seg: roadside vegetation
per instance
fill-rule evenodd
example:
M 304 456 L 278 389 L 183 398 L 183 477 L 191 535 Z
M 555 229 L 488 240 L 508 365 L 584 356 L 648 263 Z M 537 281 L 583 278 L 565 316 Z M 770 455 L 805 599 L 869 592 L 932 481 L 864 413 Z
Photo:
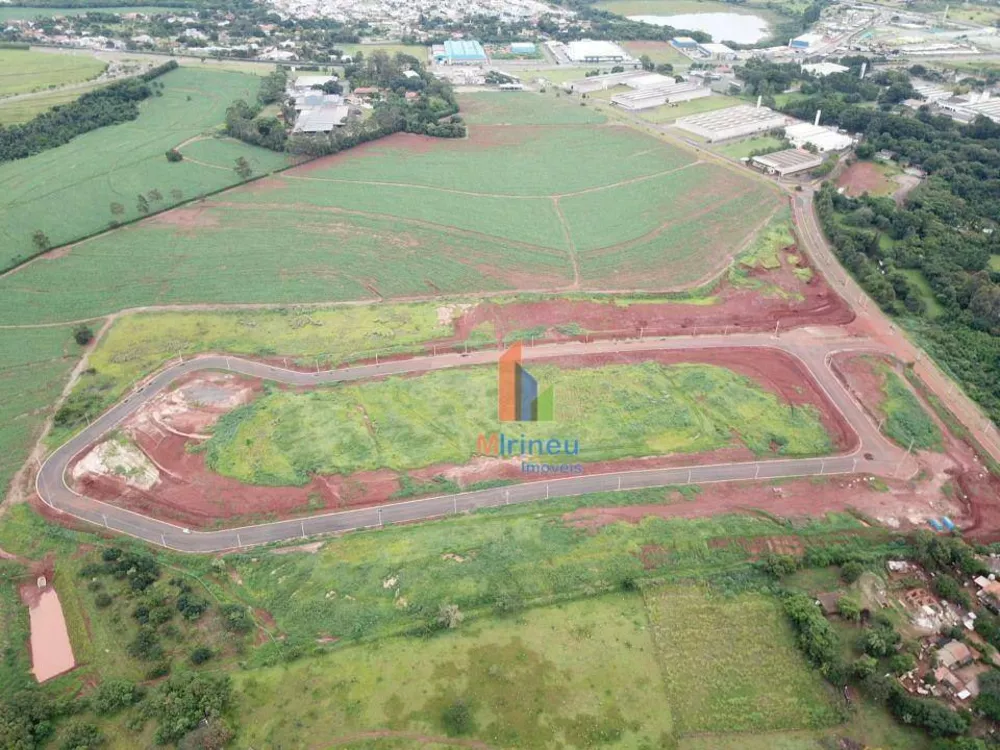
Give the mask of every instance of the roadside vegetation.
M 222 417 L 205 447 L 207 465 L 221 474 L 249 483 L 269 485 L 302 485 L 315 473 L 344 475 L 383 468 L 404 471 L 442 464 L 465 464 L 477 453 L 477 437 L 503 428 L 496 419 L 497 386 L 494 367 L 440 371 L 356 385 L 350 384 L 298 393 L 278 389 Z M 579 455 L 565 456 L 567 462 L 584 462 L 676 453 L 696 453 L 741 444 L 757 455 L 813 456 L 830 451 L 831 443 L 814 407 L 790 405 L 747 378 L 721 367 L 695 364 L 662 365 L 653 362 L 634 365 L 611 365 L 573 370 L 538 364 L 530 368 L 539 382 L 555 389 L 560 433 L 579 443 Z M 544 423 L 524 424 L 514 433 L 530 439 L 551 437 L 551 427 Z
M 62 390 L 71 371 L 82 353 L 81 347 L 74 341 L 71 326 L 22 330 L 0 330 L 0 500 L 6 495 L 11 480 L 26 458 L 31 447 L 40 435 L 42 425 Z
M 900 376 L 887 365 L 883 365 L 880 369 L 884 378 L 885 401 L 881 405 L 886 416 L 885 433 L 902 447 L 912 447 L 919 450 L 941 450 L 943 445 L 941 431 Z

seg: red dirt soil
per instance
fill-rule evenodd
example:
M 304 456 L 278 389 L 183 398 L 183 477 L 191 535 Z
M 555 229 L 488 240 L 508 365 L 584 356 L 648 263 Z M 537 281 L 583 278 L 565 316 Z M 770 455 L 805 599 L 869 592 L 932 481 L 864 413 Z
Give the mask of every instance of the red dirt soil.
M 983 543 L 1000 541 L 1000 480 L 985 467 L 969 444 L 953 435 L 918 391 L 914 394 L 940 429 L 944 439 L 944 452 L 918 451 L 916 456 L 923 472 L 929 479 L 917 486 L 917 493 L 941 504 L 947 503 L 954 506 L 950 514 L 943 511 L 937 515 L 947 515 L 960 525 L 965 536 Z M 832 358 L 831 362 L 834 372 L 877 421 L 885 415 L 881 407 L 885 397 L 882 389 L 883 379 L 875 369 L 877 363 L 889 364 L 906 381 L 898 362 L 888 357 L 845 353 Z M 953 487 L 954 501 L 948 501 L 942 488 L 949 484 Z
M 847 195 L 857 197 L 868 191 L 872 195 L 883 195 L 892 191 L 894 184 L 887 179 L 875 163 L 864 161 L 858 161 L 846 169 L 837 181 L 837 185 L 844 188 Z
M 317 476 L 304 487 L 268 487 L 249 485 L 214 473 L 206 468 L 203 454 L 189 452 L 187 445 L 197 442 L 165 429 L 144 413 L 146 406 L 124 426 L 139 446 L 160 467 L 160 481 L 150 491 L 127 485 L 121 476 L 85 474 L 77 481 L 75 490 L 107 502 L 195 528 L 235 525 L 385 503 L 400 489 L 400 475 L 390 469 L 344 475 Z M 747 377 L 787 402 L 815 406 L 838 451 L 851 449 L 857 437 L 798 360 L 778 350 L 744 349 L 735 348 L 723 350 L 640 352 L 551 358 L 544 362 L 567 368 L 592 367 L 613 363 L 655 361 L 667 364 L 694 362 L 726 367 Z M 524 481 L 544 481 L 548 475 L 532 475 L 526 480 L 518 460 L 482 457 L 462 466 L 441 464 L 410 472 L 412 479 L 420 485 L 441 474 L 463 486 L 490 479 L 510 479 Z M 586 474 L 745 460 L 754 458 L 746 448 L 735 446 L 708 453 L 673 455 L 584 463 Z M 256 391 L 260 389 L 259 381 L 242 380 Z M 192 384 L 187 378 L 180 387 Z
M 615 522 L 637 523 L 648 517 L 692 519 L 737 512 L 750 513 L 762 511 L 785 518 L 812 517 L 828 513 L 855 509 L 876 520 L 889 521 L 889 525 L 902 528 L 925 527 L 924 519 L 942 515 L 941 507 L 914 492 L 910 482 L 887 480 L 888 491 L 880 491 L 863 476 L 839 476 L 822 479 L 802 479 L 783 482 L 776 486 L 766 482 L 733 482 L 700 485 L 700 492 L 695 499 L 687 501 L 675 490 L 664 490 L 664 504 L 597 508 L 582 508 L 563 516 L 571 525 L 587 528 L 595 528 Z

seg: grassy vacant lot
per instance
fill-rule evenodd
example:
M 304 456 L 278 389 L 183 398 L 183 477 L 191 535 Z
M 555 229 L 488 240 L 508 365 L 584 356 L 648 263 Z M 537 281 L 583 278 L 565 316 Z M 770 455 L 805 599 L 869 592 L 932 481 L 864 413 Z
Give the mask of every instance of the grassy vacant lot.
M 88 80 L 97 76 L 107 67 L 106 63 L 89 56 L 66 54 L 52 54 L 27 50 L 0 49 L 0 97 L 15 94 L 19 94 Z
M 80 349 L 73 340 L 70 326 L 21 330 L 0 330 L 0 500 L 5 496 L 11 479 L 24 460 L 39 431 L 51 405 L 55 402 L 80 354 Z
M 382 468 L 404 471 L 445 463 L 466 463 L 475 455 L 477 435 L 497 431 L 495 371 L 491 368 L 469 368 L 298 393 L 278 390 L 222 418 L 208 447 L 207 461 L 218 472 L 247 482 L 278 485 L 306 483 L 313 472 L 346 474 Z M 555 388 L 559 433 L 572 436 L 580 442 L 579 461 L 593 461 L 636 456 L 697 452 L 741 443 L 757 454 L 769 454 L 775 441 L 786 455 L 820 454 L 830 449 L 829 439 L 813 409 L 787 405 L 746 378 L 720 367 L 690 364 L 668 366 L 646 363 L 582 369 L 563 369 L 534 363 L 530 369 L 540 382 Z M 551 436 L 553 428 L 544 424 L 523 424 L 516 430 L 529 438 Z
M 530 93 L 490 92 L 461 96 L 460 101 L 461 110 L 470 125 L 563 125 L 604 123 L 606 119 L 603 115 L 568 98 L 555 101 L 556 97 Z M 572 73 L 568 80 L 583 77 L 584 69 L 564 71 L 536 71 L 537 75 L 542 77 L 555 76 L 561 73 Z M 534 77 L 528 70 L 517 74 L 526 79 Z M 557 82 L 561 79 L 551 78 Z
M 671 582 L 702 580 L 732 574 L 737 582 L 745 573 L 751 556 L 744 546 L 730 541 L 798 535 L 808 544 L 841 544 L 873 544 L 852 535 L 865 532 L 861 523 L 847 514 L 788 524 L 764 516 L 738 515 L 698 519 L 648 518 L 637 524 L 618 523 L 594 528 L 569 522 L 563 515 L 577 508 L 628 505 L 668 505 L 698 501 L 697 486 L 605 494 L 494 509 L 425 524 L 389 527 L 380 532 L 348 535 L 312 554 L 272 555 L 249 553 L 227 558 L 242 584 L 237 589 L 247 601 L 270 612 L 292 643 L 310 644 L 325 635 L 355 641 L 414 631 L 433 623 L 443 602 L 457 604 L 468 622 L 568 597 L 619 589 L 622 582 L 649 578 Z M 0 546 L 7 547 L 0 532 Z
M 21 603 L 17 586 L 22 573 L 19 565 L 0 559 L 0 656 L 0 691 L 12 691 L 27 686 L 31 681 L 28 675 L 31 668 L 30 656 L 25 646 L 29 633 L 28 610 Z
M 755 593 L 724 597 L 697 586 L 674 586 L 647 592 L 646 599 L 668 696 L 679 735 L 713 732 L 754 732 L 825 727 L 840 721 L 834 707 L 836 696 L 795 648 L 794 636 L 778 601 Z M 705 637 L 715 631 L 718 637 Z
M 881 405 L 881 409 L 886 416 L 885 429 L 886 434 L 901 446 L 908 447 L 912 441 L 914 449 L 935 450 L 942 450 L 942 436 L 938 427 L 902 378 L 886 364 L 880 364 L 877 369 L 883 374 L 883 390 L 886 398 Z
M 183 312 L 127 315 L 119 319 L 91 353 L 89 363 L 94 372 L 83 374 L 73 396 L 97 401 L 90 413 L 98 413 L 116 402 L 133 383 L 174 358 L 208 352 L 223 352 L 253 356 L 287 358 L 289 363 L 327 369 L 349 361 L 380 355 L 421 351 L 425 342 L 452 336 L 451 314 L 459 308 L 437 303 L 339 307 L 330 309 L 291 308 L 224 312 Z M 491 323 L 475 329 L 468 340 L 471 347 L 495 340 Z M 66 430 L 55 428 L 48 442 L 56 446 L 70 436 Z
M 663 697 L 663 686 L 639 595 L 614 594 L 603 597 L 528 611 L 516 619 L 501 619 L 465 627 L 422 641 L 418 649 L 410 639 L 393 639 L 374 645 L 347 649 L 307 662 L 240 675 L 238 683 L 245 693 L 240 709 L 242 731 L 238 742 L 255 746 L 300 746 L 321 735 L 328 744 L 367 729 L 386 729 L 442 737 L 456 733 L 481 738 L 496 746 L 532 748 L 562 747 L 583 748 L 605 743 L 621 747 L 660 747 L 671 731 L 671 712 Z M 470 715 L 459 733 L 454 721 L 448 721 L 449 710 L 463 702 Z
M 631 55 L 638 58 L 645 54 L 655 63 L 668 63 L 674 66 L 675 70 L 685 69 L 690 66 L 691 60 L 680 52 L 668 42 L 662 41 L 628 41 L 621 44 Z
M 692 155 L 625 126 L 599 124 L 600 115 L 562 99 L 526 93 L 462 97 L 472 131 L 469 140 L 438 140 L 401 135 L 296 169 L 81 244 L 64 257 L 31 265 L 0 283 L 0 318 L 14 322 L 54 321 L 104 314 L 126 306 L 202 302 L 297 302 L 513 289 L 560 289 L 579 284 L 592 288 L 676 288 L 702 280 L 742 243 L 777 204 L 778 196 L 751 176 L 692 162 Z M 204 182 L 234 178 L 227 164 L 246 147 L 216 140 L 200 140 L 184 147 L 191 158 L 175 166 L 151 156 L 143 187 L 168 187 L 154 177 L 179 173 Z M 65 214 L 31 217 L 56 198 L 17 205 L 16 222 L 26 239 L 34 229 L 73 215 L 73 201 L 96 201 L 84 191 L 73 197 Z M 230 74 L 182 70 L 171 75 L 226 77 Z M 545 123 L 546 127 L 492 125 L 488 122 Z M 134 212 L 134 198 L 116 196 Z M 117 269 L 113 276 L 103 272 L 109 262 Z M 182 190 L 188 196 L 204 186 Z
M 164 152 L 201 133 L 214 131 L 222 121 L 226 107 L 237 97 L 253 98 L 259 82 L 253 76 L 182 67 L 158 79 L 164 83 L 163 97 L 153 97 L 142 103 L 138 120 L 86 133 L 66 145 L 28 158 L 0 165 L 0 183 L 6 188 L 0 202 L 0 246 L 4 247 L 0 267 L 8 265 L 12 258 L 34 252 L 31 237 L 35 230 L 45 231 L 54 246 L 105 228 L 112 219 L 127 220 L 138 216 L 137 195 L 157 189 L 163 198 L 149 202 L 154 210 L 240 181 L 230 165 L 204 166 L 189 160 L 174 164 L 166 162 Z M 258 174 L 287 164 L 284 156 L 241 144 L 238 152 L 249 160 Z M 87 259 L 87 265 L 100 274 L 107 275 L 103 263 Z M 124 206 L 124 212 L 116 217 L 109 208 L 114 201 Z M 59 60 L 62 56 L 42 55 Z M 0 316 L 7 320 L 6 310 Z

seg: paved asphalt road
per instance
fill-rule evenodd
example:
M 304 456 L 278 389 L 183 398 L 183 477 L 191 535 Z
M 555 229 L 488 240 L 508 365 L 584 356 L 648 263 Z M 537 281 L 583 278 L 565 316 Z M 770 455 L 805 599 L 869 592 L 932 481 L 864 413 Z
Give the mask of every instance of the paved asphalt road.
M 857 434 L 851 453 L 823 458 L 791 459 L 633 471 L 568 477 L 446 496 L 432 497 L 226 530 L 195 532 L 74 493 L 65 482 L 65 473 L 74 457 L 106 434 L 178 378 L 199 370 L 223 370 L 298 386 L 359 380 L 380 376 L 497 362 L 498 351 L 480 351 L 467 354 L 446 354 L 312 373 L 297 372 L 235 357 L 206 356 L 175 364 L 157 374 L 48 457 L 38 472 L 35 485 L 42 500 L 56 510 L 97 525 L 179 551 L 205 553 L 440 516 L 492 506 L 609 491 L 626 490 L 667 485 L 851 473 L 861 471 L 890 475 L 904 468 L 907 456 L 886 441 L 826 365 L 828 356 L 839 350 L 872 350 L 871 343 L 806 328 L 775 338 L 762 334 L 753 334 L 542 345 L 525 350 L 525 359 L 635 351 L 745 347 L 778 349 L 799 358 Z

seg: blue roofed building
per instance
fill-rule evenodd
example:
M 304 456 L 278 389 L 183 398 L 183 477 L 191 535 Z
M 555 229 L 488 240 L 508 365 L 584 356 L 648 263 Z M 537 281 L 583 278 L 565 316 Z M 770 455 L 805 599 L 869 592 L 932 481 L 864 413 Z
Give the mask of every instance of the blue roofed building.
M 448 40 L 442 45 L 435 45 L 432 51 L 434 62 L 438 64 L 481 64 L 487 62 L 487 57 L 484 49 L 479 41 L 471 40 Z

